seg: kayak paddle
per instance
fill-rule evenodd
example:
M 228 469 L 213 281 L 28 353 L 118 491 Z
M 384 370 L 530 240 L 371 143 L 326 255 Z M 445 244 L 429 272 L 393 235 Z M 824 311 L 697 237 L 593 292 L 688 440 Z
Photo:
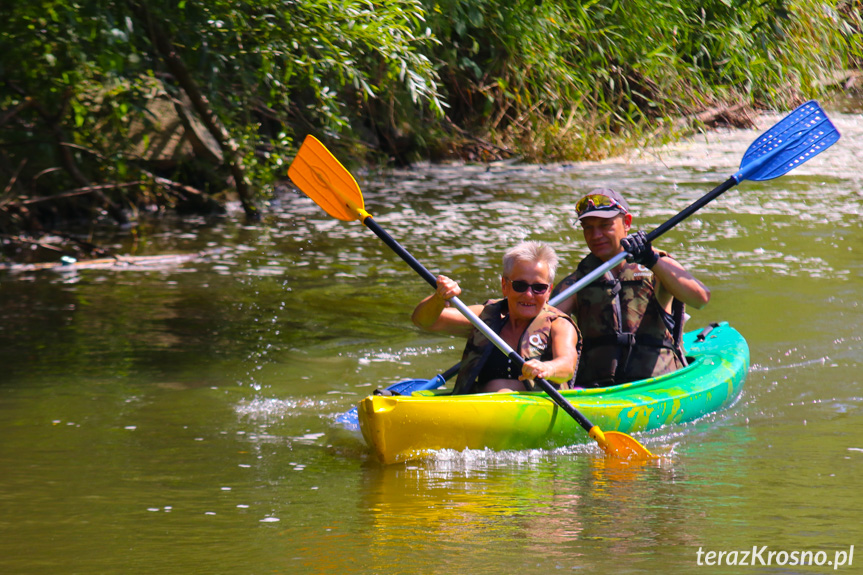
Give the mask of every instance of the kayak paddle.
M 364 208 L 364 201 L 360 189 L 352 175 L 330 152 L 325 146 L 312 135 L 307 135 L 288 171 L 288 175 L 297 186 L 331 216 L 344 221 L 359 220 L 382 240 L 432 287 L 436 287 L 436 277 L 375 222 L 374 218 Z M 561 395 L 553 385 L 540 377 L 534 381 L 559 406 L 579 423 L 608 455 L 624 458 L 656 458 L 643 445 L 625 433 L 609 431 L 604 433 L 600 428 L 592 423 Z M 458 298 L 454 297 L 450 301 L 478 330 L 515 363 L 520 371 L 526 361 L 477 316 Z
M 652 231 L 647 234 L 647 240 L 652 242 L 726 191 L 745 180 L 762 181 L 776 178 L 799 166 L 840 140 L 840 135 L 818 103 L 813 100 L 801 105 L 753 142 L 748 148 L 741 161 L 740 169 L 727 180 Z M 623 250 L 550 300 L 551 305 L 562 302 L 622 262 L 629 255 Z
M 801 105 L 754 141 L 748 148 L 741 161 L 740 170 L 719 186 L 699 199 L 648 234 L 647 239 L 652 242 L 729 189 L 745 180 L 762 181 L 776 178 L 804 163 L 839 140 L 840 135 L 818 103 L 814 100 Z M 622 262 L 627 256 L 627 252 L 621 252 L 571 286 L 550 299 L 549 304 L 553 306 L 558 305 Z M 409 388 L 403 386 L 403 392 L 409 392 Z

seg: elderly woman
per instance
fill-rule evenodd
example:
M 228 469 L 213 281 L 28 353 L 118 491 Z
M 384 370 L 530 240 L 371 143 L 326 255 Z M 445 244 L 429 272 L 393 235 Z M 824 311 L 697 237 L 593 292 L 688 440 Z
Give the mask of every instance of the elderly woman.
M 532 379 L 540 377 L 563 389 L 570 387 L 577 367 L 580 335 L 570 316 L 547 304 L 559 259 L 551 247 L 537 242 L 524 242 L 507 251 L 503 258 L 503 273 L 501 280 L 503 299 L 490 300 L 483 305 L 470 306 L 471 310 L 526 360 L 519 373 L 510 360 L 499 350 L 456 309 L 449 307 L 448 300 L 461 294 L 458 283 L 447 277 L 438 276 L 436 292 L 420 302 L 411 316 L 414 324 L 425 330 L 466 337 L 467 342 L 453 393 L 465 393 L 534 390 Z

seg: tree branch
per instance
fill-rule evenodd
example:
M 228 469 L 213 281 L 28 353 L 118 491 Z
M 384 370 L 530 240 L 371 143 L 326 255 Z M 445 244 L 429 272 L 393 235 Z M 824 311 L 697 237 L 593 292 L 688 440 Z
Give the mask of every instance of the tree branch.
M 259 213 L 252 196 L 251 184 L 247 177 L 239 147 L 212 108 L 207 98 L 200 89 L 185 64 L 168 34 L 152 14 L 147 6 L 134 0 L 129 0 L 128 4 L 133 12 L 146 23 L 154 46 L 161 57 L 166 67 L 180 87 L 187 95 L 192 106 L 209 132 L 222 149 L 224 160 L 232 173 L 237 191 L 247 216 L 252 219 L 259 219 Z

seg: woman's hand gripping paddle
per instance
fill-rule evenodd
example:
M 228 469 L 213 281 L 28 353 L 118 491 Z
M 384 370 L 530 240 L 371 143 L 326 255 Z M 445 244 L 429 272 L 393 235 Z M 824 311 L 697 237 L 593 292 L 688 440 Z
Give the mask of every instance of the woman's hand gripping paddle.
M 431 286 L 436 288 L 436 278 L 427 269 L 381 228 L 364 208 L 364 203 L 360 189 L 350 172 L 313 136 L 308 135 L 289 168 L 288 175 L 296 185 L 331 216 L 344 221 L 359 220 L 380 238 L 421 276 Z M 539 377 L 536 382 L 558 405 L 578 422 L 609 456 L 641 459 L 656 458 L 646 448 L 633 438 L 623 433 L 613 432 L 604 433 L 599 427 L 593 424 L 570 403 L 549 383 Z M 524 360 L 462 302 L 457 297 L 449 300 L 465 317 L 521 369 Z

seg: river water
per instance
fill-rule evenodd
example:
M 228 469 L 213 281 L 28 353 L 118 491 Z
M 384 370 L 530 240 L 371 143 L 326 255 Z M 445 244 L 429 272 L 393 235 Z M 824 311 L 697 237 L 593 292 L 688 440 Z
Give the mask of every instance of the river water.
M 375 462 L 358 436 L 335 425 L 335 417 L 374 389 L 410 377 L 430 378 L 459 360 L 461 342 L 413 329 L 408 314 L 430 288 L 361 224 L 335 221 L 304 196 L 287 194 L 260 225 L 243 225 L 237 213 L 217 221 L 189 220 L 145 225 L 109 240 L 118 254 L 201 254 L 191 262 L 137 268 L 2 273 L 0 285 L 0 574 L 529 573 L 802 573 L 859 572 L 863 559 L 863 392 L 861 388 L 863 261 L 862 115 L 835 111 L 831 116 L 844 137 L 832 148 L 780 179 L 735 187 L 657 241 L 712 288 L 711 304 L 691 313 L 690 328 L 727 320 L 748 339 L 753 363 L 742 395 L 733 406 L 696 422 L 637 435 L 649 448 L 668 455 L 655 465 L 616 467 L 585 442 L 558 451 L 441 453 L 427 460 L 385 467 Z M 553 244 L 568 270 L 586 253 L 572 210 L 578 192 L 608 184 L 626 191 L 640 228 L 652 229 L 735 172 L 747 145 L 782 116 L 761 116 L 758 131 L 720 131 L 608 162 L 550 165 L 421 166 L 409 171 L 357 174 L 367 208 L 381 225 L 431 270 L 459 278 L 468 304 L 497 294 L 499 262 L 503 249 L 524 238 Z M 801 556 L 823 566 L 799 566 Z

